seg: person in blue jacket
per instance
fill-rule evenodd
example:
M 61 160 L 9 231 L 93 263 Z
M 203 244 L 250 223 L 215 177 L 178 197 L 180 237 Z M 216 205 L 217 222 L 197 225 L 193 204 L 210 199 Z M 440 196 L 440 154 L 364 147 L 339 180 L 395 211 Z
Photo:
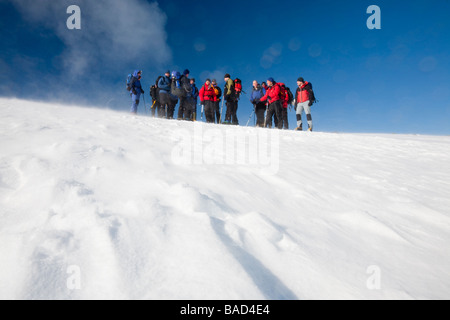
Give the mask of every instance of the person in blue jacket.
M 197 121 L 197 106 L 198 102 L 199 90 L 196 86 L 194 77 L 193 79 L 192 77 L 190 80 L 191 88 L 192 86 L 191 101 L 192 109 L 191 120 L 196 121 Z
M 256 126 L 259 127 L 264 127 L 265 118 L 266 104 L 265 102 L 261 102 L 260 99 L 265 95 L 266 91 L 256 80 L 254 81 L 253 82 L 253 87 L 252 92 L 250 97 L 250 101 L 253 105 L 255 109 L 256 119 L 257 117 Z
M 160 77 L 159 81 L 158 82 L 158 87 L 160 90 L 160 94 L 161 92 L 166 93 L 170 93 L 171 89 L 171 83 L 170 74 L 170 70 L 166 71 L 164 76 Z
M 136 114 L 137 114 L 137 110 L 139 105 L 140 99 L 141 94 L 144 94 L 144 90 L 142 88 L 140 80 L 142 75 L 142 71 L 138 70 L 134 70 L 133 76 L 130 82 L 132 102 L 131 111 L 131 113 Z

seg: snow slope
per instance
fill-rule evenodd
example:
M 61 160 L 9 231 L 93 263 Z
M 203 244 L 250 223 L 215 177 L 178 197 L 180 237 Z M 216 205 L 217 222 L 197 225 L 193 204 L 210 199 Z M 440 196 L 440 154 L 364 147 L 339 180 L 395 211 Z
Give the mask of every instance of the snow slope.
M 303 133 L 162 120 L 99 109 L 63 106 L 0 98 L 0 299 L 449 299 L 450 292 L 450 137 L 376 134 Z

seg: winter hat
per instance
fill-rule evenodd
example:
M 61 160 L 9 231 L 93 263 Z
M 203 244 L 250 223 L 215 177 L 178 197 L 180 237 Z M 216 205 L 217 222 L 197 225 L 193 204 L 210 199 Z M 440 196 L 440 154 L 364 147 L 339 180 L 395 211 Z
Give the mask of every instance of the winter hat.
M 183 73 L 183 75 L 191 74 L 189 73 L 191 72 L 187 69 L 185 69 Z
M 266 80 L 271 82 L 274 83 L 275 83 L 275 80 L 271 77 L 270 77 Z
M 171 74 L 171 72 L 172 71 L 168 70 L 164 73 L 167 74 Z
M 296 80 L 300 82 L 305 82 L 303 77 L 300 77 Z
M 224 78 L 231 78 L 230 74 L 226 73 L 228 74 L 225 74 Z
M 212 83 L 217 83 L 216 79 L 212 79 Z

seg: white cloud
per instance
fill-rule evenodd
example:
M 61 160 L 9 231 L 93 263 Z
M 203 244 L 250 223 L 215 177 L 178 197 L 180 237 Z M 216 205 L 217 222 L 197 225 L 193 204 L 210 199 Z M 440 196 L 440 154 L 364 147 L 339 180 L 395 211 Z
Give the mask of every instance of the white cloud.
M 47 28 L 57 36 L 65 45 L 65 49 L 60 58 L 62 64 L 72 77 L 76 77 L 84 75 L 100 64 L 103 69 L 117 68 L 118 64 L 126 65 L 135 61 L 157 64 L 168 63 L 171 59 L 171 51 L 167 44 L 167 35 L 165 31 L 165 26 L 167 18 L 156 3 L 151 3 L 141 0 L 98 0 L 94 1 L 84 0 L 66 0 L 58 1 L 36 0 L 11 0 L 28 21 Z M 81 10 L 81 30 L 69 30 L 65 24 L 70 15 L 66 13 L 67 6 L 77 4 Z
M 274 44 L 263 52 L 263 54 L 260 60 L 260 64 L 264 69 L 268 69 L 271 68 L 274 63 L 279 63 L 280 59 L 282 53 L 283 47 L 280 43 L 274 43 Z
M 34 32 L 33 28 L 39 31 L 45 43 L 49 35 L 57 37 L 64 46 L 63 51 L 53 52 L 49 50 L 47 57 L 29 57 L 31 62 L 35 58 L 51 60 L 57 71 L 50 73 L 38 66 L 24 70 L 29 81 L 24 84 L 30 92 L 34 92 L 38 99 L 42 99 L 82 101 L 86 99 L 92 104 L 101 104 L 112 97 L 120 98 L 117 93 L 124 85 L 127 74 L 136 68 L 140 68 L 147 74 L 155 70 L 160 70 L 161 66 L 170 65 L 172 60 L 172 53 L 167 43 L 167 34 L 165 30 L 167 16 L 159 7 L 158 2 L 150 3 L 144 0 L 60 0 L 56 1 L 44 0 L 9 0 L 17 9 L 25 22 L 20 28 L 29 28 L 28 32 Z M 68 30 L 66 22 L 70 16 L 66 9 L 71 5 L 78 5 L 81 10 L 81 30 Z M 42 75 L 45 75 L 45 83 L 51 84 L 51 91 L 42 83 Z M 115 83 L 118 75 L 123 76 L 123 83 Z

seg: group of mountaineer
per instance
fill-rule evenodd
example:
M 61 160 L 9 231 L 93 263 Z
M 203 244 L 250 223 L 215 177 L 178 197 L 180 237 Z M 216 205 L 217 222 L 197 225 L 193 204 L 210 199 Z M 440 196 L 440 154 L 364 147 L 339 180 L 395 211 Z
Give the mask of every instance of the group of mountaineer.
M 179 103 L 177 120 L 197 121 L 198 98 L 200 102 L 202 118 L 204 112 L 206 123 L 230 124 L 239 125 L 237 115 L 238 103 L 243 92 L 240 79 L 233 80 L 229 74 L 224 75 L 225 85 L 223 90 L 218 86 L 216 80 L 207 79 L 200 90 L 196 87 L 195 79 L 189 77 L 190 72 L 187 68 L 183 73 L 166 71 L 164 75 L 159 77 L 150 88 L 150 94 L 152 98 L 151 112 L 154 117 L 174 119 L 175 107 Z M 297 79 L 297 89 L 294 96 L 289 88 L 282 83 L 278 83 L 271 77 L 261 84 L 254 80 L 250 100 L 254 108 L 253 112 L 256 116 L 256 127 L 272 128 L 272 119 L 274 128 L 283 129 L 289 129 L 288 118 L 288 109 L 292 105 L 296 109 L 297 125 L 296 130 L 303 131 L 302 112 L 306 114 L 308 126 L 308 131 L 313 131 L 313 126 L 311 112 L 311 105 L 316 102 L 312 85 L 301 77 Z M 136 115 L 140 100 L 140 96 L 144 94 L 141 83 L 142 71 L 136 70 L 133 74 L 128 76 L 127 89 L 131 93 L 132 103 L 131 112 Z M 225 118 L 222 119 L 224 102 L 226 102 L 226 109 Z

